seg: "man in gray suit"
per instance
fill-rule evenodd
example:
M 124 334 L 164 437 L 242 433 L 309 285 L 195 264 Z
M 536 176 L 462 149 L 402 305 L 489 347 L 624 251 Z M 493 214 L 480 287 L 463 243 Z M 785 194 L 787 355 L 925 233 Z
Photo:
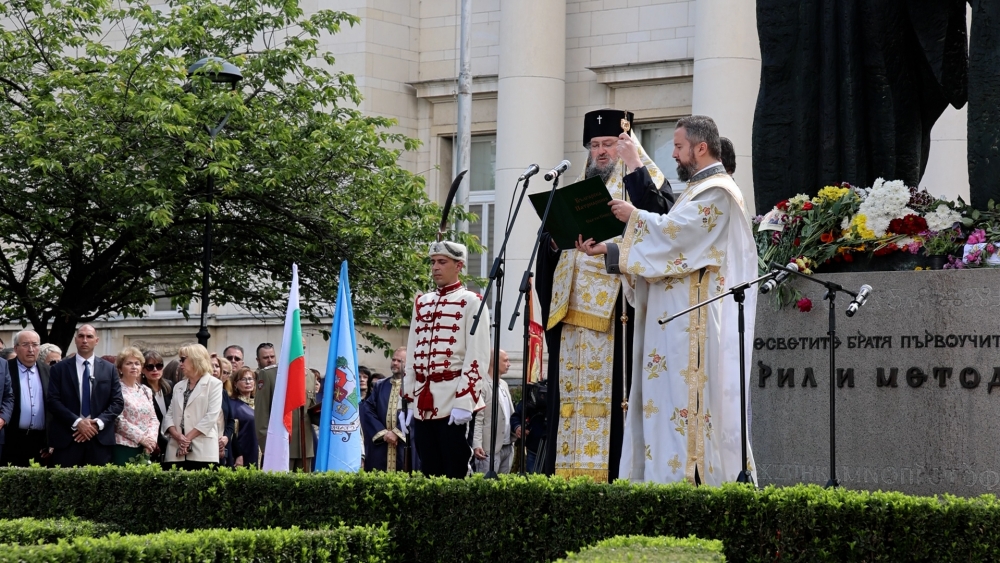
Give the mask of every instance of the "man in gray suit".
M 49 366 L 39 360 L 40 340 L 39 335 L 30 329 L 16 333 L 13 340 L 16 357 L 6 362 L 12 385 L 14 402 L 11 421 L 7 433 L 4 458 L 1 463 L 22 467 L 30 466 L 30 460 L 40 461 L 44 449 L 47 454 L 48 446 L 46 431 L 47 425 L 46 421 L 45 398 L 49 381 Z

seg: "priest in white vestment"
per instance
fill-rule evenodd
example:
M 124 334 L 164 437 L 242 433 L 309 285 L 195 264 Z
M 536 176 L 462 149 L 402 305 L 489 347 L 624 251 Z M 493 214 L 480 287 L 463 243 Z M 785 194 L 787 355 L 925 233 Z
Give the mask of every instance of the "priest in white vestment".
M 579 241 L 578 248 L 589 255 L 605 254 L 607 271 L 622 274 L 624 294 L 636 311 L 635 353 L 619 476 L 633 481 L 668 483 L 682 480 L 713 485 L 735 480 L 742 469 L 737 303 L 729 296 L 661 326 L 658 321 L 757 277 L 757 257 L 748 214 L 740 190 L 720 162 L 719 134 L 713 119 L 701 115 L 679 120 L 674 138 L 679 177 L 688 185 L 667 215 L 639 210 L 619 199 L 611 203 L 614 214 L 627 225 L 621 245 Z M 747 290 L 745 304 L 747 367 L 752 346 L 756 290 Z M 754 471 L 753 456 L 747 443 L 748 469 Z M 747 402 L 749 398 L 749 378 L 747 373 Z
M 629 383 L 625 366 L 632 350 L 634 322 L 628 320 L 633 314 L 622 298 L 620 276 L 607 274 L 601 261 L 572 249 L 560 251 L 545 234 L 538 258 L 538 274 L 535 280 L 548 342 L 549 362 L 547 382 L 548 401 L 546 454 L 543 460 L 543 471 L 566 477 L 588 476 L 599 483 L 617 479 L 620 465 L 624 419 L 622 407 Z M 583 145 L 589 149 L 587 168 L 578 180 L 600 175 L 613 199 L 630 201 L 638 208 L 661 213 L 668 211 L 673 196 L 668 183 L 631 132 L 632 113 L 613 109 L 603 109 L 586 113 L 584 122 Z

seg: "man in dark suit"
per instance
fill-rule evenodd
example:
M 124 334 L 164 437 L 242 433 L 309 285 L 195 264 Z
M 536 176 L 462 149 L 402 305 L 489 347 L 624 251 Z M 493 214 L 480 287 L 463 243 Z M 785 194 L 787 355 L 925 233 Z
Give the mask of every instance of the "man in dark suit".
M 38 334 L 28 329 L 15 334 L 13 342 L 16 358 L 6 361 L 11 380 L 14 402 L 10 426 L 7 430 L 5 453 L 1 464 L 28 467 L 30 460 L 40 461 L 42 451 L 47 449 L 45 399 L 49 382 L 49 366 L 43 362 L 38 361 L 40 342 Z
M 5 441 L 6 427 L 10 422 L 12 418 L 12 411 L 14 402 L 14 398 L 12 389 L 11 378 L 8 372 L 6 363 L 0 361 L 0 463 L 3 463 L 3 450 Z
M 94 350 L 99 340 L 95 329 L 90 325 L 83 325 L 77 330 L 75 338 L 76 355 L 58 363 L 50 369 L 49 391 L 45 404 L 52 421 L 48 429 L 49 443 L 54 449 L 52 461 L 55 465 L 66 467 L 82 465 L 103 465 L 111 462 L 114 443 L 115 420 L 123 410 L 124 402 L 119 377 L 113 364 L 96 356 Z

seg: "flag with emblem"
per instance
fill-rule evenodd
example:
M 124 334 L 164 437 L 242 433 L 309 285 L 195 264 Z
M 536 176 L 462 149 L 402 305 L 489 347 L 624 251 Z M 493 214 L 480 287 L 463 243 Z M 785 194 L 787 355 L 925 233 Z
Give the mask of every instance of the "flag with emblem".
M 327 366 L 320 396 L 316 399 L 322 405 L 318 449 L 316 455 L 316 471 L 359 471 L 361 467 L 362 443 L 359 407 L 361 399 L 358 381 L 357 360 L 354 319 L 348 277 L 348 262 L 343 261 L 341 268 L 337 298 L 331 334 Z
M 305 361 L 299 307 L 299 293 L 297 265 L 293 264 L 290 294 L 286 314 L 275 383 L 273 393 L 262 468 L 269 471 L 289 471 L 290 442 L 292 429 L 292 414 L 295 409 L 305 406 L 306 402 L 305 383 Z

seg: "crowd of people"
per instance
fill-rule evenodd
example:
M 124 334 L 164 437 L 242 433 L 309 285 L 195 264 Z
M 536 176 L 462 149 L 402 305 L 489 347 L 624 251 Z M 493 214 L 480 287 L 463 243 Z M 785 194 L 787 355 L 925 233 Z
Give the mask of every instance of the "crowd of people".
M 180 347 L 177 359 L 167 364 L 160 352 L 127 346 L 116 356 L 97 357 L 94 351 L 100 339 L 92 325 L 81 325 L 75 336 L 76 351 L 63 359 L 58 348 L 40 345 L 38 333 L 27 329 L 14 335 L 12 358 L 0 363 L 0 466 L 26 467 L 34 463 L 49 467 L 160 462 L 165 468 L 198 469 L 218 466 L 258 467 L 269 418 L 256 393 L 276 371 L 275 346 L 263 342 L 257 349 L 258 370 L 244 365 L 244 349 L 232 344 L 220 356 L 195 343 Z M 399 431 L 400 387 L 406 356 L 405 346 L 394 352 L 390 367 L 391 379 L 362 365 L 359 369 L 359 385 L 363 404 L 360 415 L 367 435 L 365 470 L 403 470 L 403 456 L 387 453 L 388 445 L 404 446 L 407 434 Z M 498 472 L 509 472 L 512 439 L 521 429 L 511 429 L 510 420 L 518 418 L 505 382 L 500 380 L 503 418 L 498 436 L 502 447 Z M 474 468 L 485 473 L 488 462 L 490 419 L 481 408 L 475 433 L 468 433 L 469 447 L 475 451 Z M 310 369 L 309 406 L 314 406 L 320 373 Z M 291 451 L 292 467 L 301 467 L 301 451 Z M 309 446 L 314 446 L 318 428 L 310 424 Z M 509 367 L 505 352 L 501 352 L 501 376 Z M 312 458 L 315 447 L 309 447 L 306 457 Z M 418 461 L 406 467 L 420 468 Z M 415 449 L 410 456 L 419 461 Z
M 0 362 L 0 466 L 70 466 L 141 463 L 159 463 L 168 468 L 194 469 L 219 466 L 256 467 L 261 456 L 258 437 L 261 429 L 266 436 L 267 416 L 263 417 L 262 429 L 255 399 L 261 377 L 276 370 L 274 345 L 265 342 L 257 348 L 258 370 L 244 365 L 243 348 L 232 344 L 220 355 L 210 352 L 200 344 L 186 344 L 177 351 L 178 358 L 166 364 L 160 352 L 127 346 L 115 356 L 97 356 L 94 351 L 100 339 L 92 325 L 82 325 L 74 336 L 75 352 L 64 358 L 58 347 L 40 344 L 39 334 L 28 329 L 15 334 L 10 358 Z

